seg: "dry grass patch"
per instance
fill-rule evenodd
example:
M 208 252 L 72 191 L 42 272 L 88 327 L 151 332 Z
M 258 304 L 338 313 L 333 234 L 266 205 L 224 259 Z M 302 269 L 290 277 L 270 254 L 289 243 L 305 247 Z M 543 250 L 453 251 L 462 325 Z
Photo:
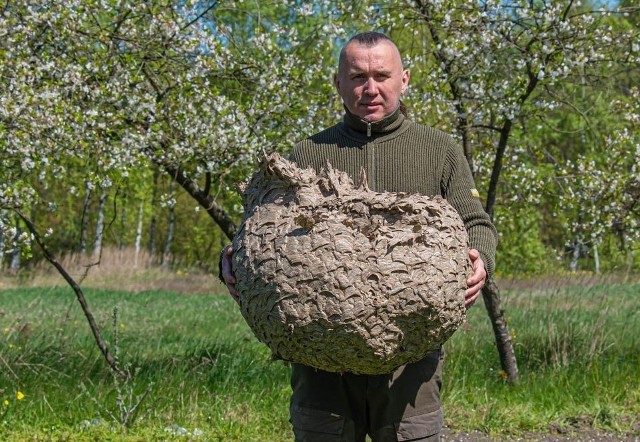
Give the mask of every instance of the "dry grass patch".
M 198 269 L 184 269 L 177 266 L 162 266 L 146 252 L 135 253 L 134 249 L 105 248 L 99 259 L 93 259 L 92 255 L 71 254 L 61 257 L 59 261 L 70 275 L 84 288 L 106 288 L 131 292 L 137 292 L 149 290 L 161 290 L 189 294 L 222 293 L 226 291 L 215 275 Z M 22 270 L 16 274 L 0 274 L 0 289 L 65 286 L 66 282 L 48 262 L 40 262 L 32 268 Z M 217 261 L 217 256 L 212 259 Z

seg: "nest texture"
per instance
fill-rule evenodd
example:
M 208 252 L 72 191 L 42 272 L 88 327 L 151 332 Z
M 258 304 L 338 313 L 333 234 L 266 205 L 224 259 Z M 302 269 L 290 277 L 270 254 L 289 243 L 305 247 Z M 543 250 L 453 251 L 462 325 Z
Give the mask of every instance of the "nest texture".
M 258 339 L 270 348 L 275 357 L 329 371 L 368 374 L 389 373 L 401 365 L 419 360 L 428 353 L 439 348 L 465 320 L 464 298 L 467 278 L 471 271 L 465 227 L 455 209 L 442 198 L 389 192 L 377 193 L 367 189 L 364 173 L 357 188 L 346 173 L 333 169 L 329 164 L 317 175 L 313 169 L 301 169 L 274 153 L 264 156 L 258 170 L 243 190 L 245 218 L 234 240 L 233 262 L 242 314 Z

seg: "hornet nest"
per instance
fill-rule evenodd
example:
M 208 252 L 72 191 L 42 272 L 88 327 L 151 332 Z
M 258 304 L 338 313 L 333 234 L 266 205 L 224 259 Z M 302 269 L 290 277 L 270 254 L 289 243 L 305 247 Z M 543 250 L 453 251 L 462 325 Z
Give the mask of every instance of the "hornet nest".
M 367 374 L 388 374 L 401 365 L 419 360 L 440 347 L 464 321 L 466 316 L 464 302 L 467 278 L 471 271 L 466 230 L 456 210 L 444 198 L 391 192 L 377 193 L 368 189 L 363 170 L 358 188 L 346 173 L 333 169 L 329 163 L 318 175 L 313 169 L 302 169 L 274 153 L 263 156 L 257 171 L 242 191 L 245 214 L 243 223 L 233 241 L 234 252 L 232 261 L 237 283 L 241 313 L 258 339 L 270 348 L 275 357 L 328 371 Z

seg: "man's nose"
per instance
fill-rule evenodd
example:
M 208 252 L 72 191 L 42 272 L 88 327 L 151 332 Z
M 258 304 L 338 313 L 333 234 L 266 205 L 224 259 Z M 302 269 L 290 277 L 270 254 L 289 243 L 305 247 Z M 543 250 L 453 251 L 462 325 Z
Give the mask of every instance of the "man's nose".
M 377 95 L 378 93 L 378 88 L 377 83 L 374 78 L 369 78 L 366 83 L 365 86 L 365 93 L 369 95 Z

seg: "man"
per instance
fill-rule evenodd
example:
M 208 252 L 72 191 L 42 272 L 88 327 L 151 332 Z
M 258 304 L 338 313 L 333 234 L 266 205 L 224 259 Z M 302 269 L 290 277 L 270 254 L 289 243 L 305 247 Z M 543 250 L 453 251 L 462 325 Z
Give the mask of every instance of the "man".
M 465 223 L 472 248 L 469 253 L 473 274 L 468 278 L 465 305 L 469 308 L 477 299 L 489 273 L 493 271 L 497 233 L 481 204 L 467 163 L 461 148 L 445 133 L 409 121 L 402 113 L 400 98 L 408 86 L 411 73 L 403 68 L 400 54 L 395 44 L 382 33 L 370 32 L 357 35 L 347 42 L 340 55 L 338 71 L 334 78 L 334 84 L 344 103 L 345 115 L 342 122 L 295 145 L 291 158 L 302 167 L 312 166 L 318 171 L 329 161 L 333 167 L 346 172 L 356 181 L 361 167 L 365 167 L 369 187 L 374 191 L 417 192 L 426 195 L 442 195 L 456 208 Z M 375 442 L 398 441 L 437 441 L 443 424 L 440 393 L 443 353 L 439 351 L 427 355 L 423 360 L 403 366 L 388 375 L 360 375 L 331 373 L 298 364 L 292 364 L 292 394 L 290 410 L 296 441 L 327 441 L 364 442 L 367 434 Z M 229 246 L 223 255 L 222 276 L 232 296 L 238 300 L 230 259 L 233 251 Z

